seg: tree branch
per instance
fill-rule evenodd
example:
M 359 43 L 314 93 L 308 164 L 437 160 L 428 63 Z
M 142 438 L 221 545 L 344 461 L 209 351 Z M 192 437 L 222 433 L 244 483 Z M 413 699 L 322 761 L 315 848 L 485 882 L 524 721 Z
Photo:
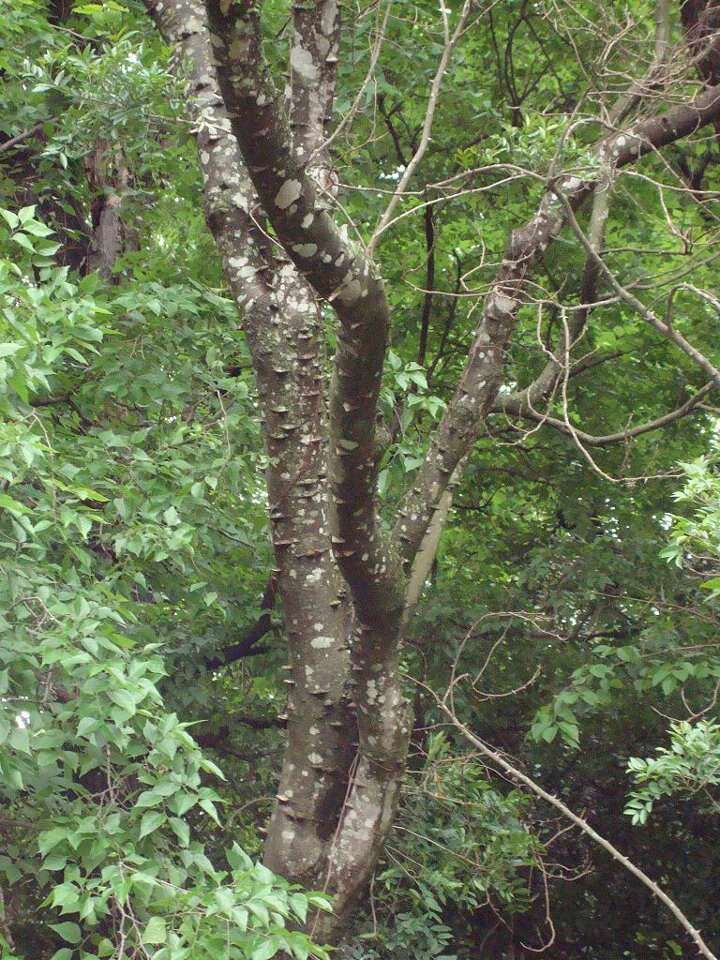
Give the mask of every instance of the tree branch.
M 433 303 L 435 280 L 435 227 L 433 206 L 427 205 L 424 212 L 424 225 L 426 249 L 426 266 L 425 289 L 421 318 L 417 360 L 419 366 L 424 366 L 426 358 L 430 320 Z
M 559 195 L 565 205 L 569 223 L 588 256 L 592 258 L 607 281 L 621 299 L 629 305 L 645 320 L 665 337 L 676 345 L 700 367 L 712 380 L 716 386 L 720 388 L 720 371 L 674 327 L 671 321 L 671 311 L 673 296 L 684 284 L 670 292 L 665 321 L 661 319 L 641 301 L 618 281 L 612 272 L 593 248 L 579 225 L 572 209 L 563 197 Z M 705 297 L 704 291 L 694 291 Z
M 323 189 L 332 191 L 331 165 L 325 143 L 332 114 L 340 33 L 340 9 L 337 0 L 318 0 L 311 3 L 294 3 L 293 8 L 293 39 L 290 57 L 290 126 L 297 155 L 308 162 L 315 178 Z
M 519 402 L 503 405 L 503 412 L 522 417 L 550 426 L 569 436 L 573 436 L 587 446 L 606 446 L 627 441 L 643 434 L 662 428 L 684 417 L 693 411 L 710 392 L 717 389 L 718 385 L 712 381 L 706 384 L 683 404 L 677 408 L 653 420 L 627 430 L 601 436 L 594 436 L 576 428 L 570 430 L 564 421 L 539 412 Z
M 267 453 L 267 493 L 279 595 L 282 601 L 289 656 L 287 715 L 288 735 L 279 791 L 292 797 L 292 803 L 276 805 L 265 851 L 267 865 L 309 888 L 317 888 L 324 844 L 315 827 L 324 810 L 334 810 L 333 798 L 345 789 L 347 771 L 354 749 L 354 721 L 346 697 L 349 657 L 340 579 L 332 555 L 327 504 L 326 408 L 322 362 L 322 320 L 313 292 L 265 228 L 266 217 L 249 176 L 242 151 L 233 132 L 218 79 L 214 44 L 223 44 L 217 32 L 210 31 L 204 0 L 145 0 L 165 37 L 175 46 L 175 57 L 184 62 L 189 82 L 188 110 L 196 125 L 208 225 L 218 247 L 226 280 L 240 309 L 256 376 L 263 418 L 262 427 Z M 256 34 L 252 21 L 249 35 L 239 40 L 253 52 Z M 321 748 L 322 764 L 311 770 L 309 758 Z M 286 841 L 291 826 L 294 842 Z
M 337 560 L 363 618 L 385 625 L 388 617 L 399 622 L 403 603 L 395 566 L 377 521 L 375 490 L 378 455 L 375 432 L 376 412 L 389 326 L 389 310 L 382 282 L 360 250 L 346 240 L 327 212 L 314 183 L 292 143 L 289 126 L 261 53 L 257 13 L 246 4 L 207 0 L 214 33 L 219 39 L 219 79 L 234 131 L 263 206 L 283 248 L 318 294 L 333 305 L 340 322 L 330 398 L 330 469 Z
M 514 780 L 528 788 L 534 794 L 552 806 L 573 823 L 585 834 L 646 886 L 655 898 L 659 900 L 668 908 L 695 943 L 700 953 L 708 960 L 718 960 L 696 929 L 675 902 L 642 870 L 631 861 L 609 841 L 601 835 L 582 818 L 573 812 L 568 806 L 510 763 L 498 752 L 489 747 L 461 722 L 450 708 L 436 697 L 439 706 L 462 735 L 477 750 Z
M 401 506 L 395 532 L 404 561 L 409 565 L 422 540 L 436 506 L 457 464 L 481 433 L 487 416 L 494 404 L 501 381 L 504 352 L 524 300 L 525 281 L 533 264 L 560 232 L 567 221 L 567 213 L 577 209 L 597 186 L 597 172 L 588 176 L 565 174 L 555 180 L 543 198 L 536 214 L 526 225 L 512 232 L 505 256 L 488 295 L 460 383 L 433 438 L 414 485 Z M 720 85 L 705 90 L 690 103 L 677 106 L 660 115 L 638 122 L 625 131 L 608 136 L 596 149 L 600 170 L 609 169 L 613 171 L 692 133 L 720 116 Z
M 685 0 L 681 4 L 681 20 L 687 43 L 691 54 L 695 60 L 699 75 L 707 84 L 716 84 L 720 82 L 720 37 L 717 30 L 720 25 L 720 4 L 715 0 Z
M 33 126 L 1 143 L 0 144 L 0 154 L 7 151 L 18 144 L 23 142 L 37 133 L 41 132 L 45 123 L 49 121 L 45 120 L 38 123 Z
M 448 68 L 453 51 L 463 33 L 473 5 L 472 0 L 465 0 L 452 33 L 449 28 L 448 11 L 442 3 L 439 8 L 443 19 L 444 45 L 430 89 L 419 143 L 403 172 L 395 190 L 368 244 L 368 251 L 372 254 L 380 238 L 392 220 L 393 214 L 404 193 L 407 186 L 424 156 L 430 142 L 433 123 L 443 81 Z
M 261 609 L 267 611 L 260 616 L 239 642 L 225 647 L 218 656 L 205 659 L 205 665 L 208 670 L 215 670 L 233 663 L 242 658 L 258 655 L 268 651 L 268 646 L 256 647 L 257 643 L 272 629 L 272 618 L 270 612 L 274 605 L 277 588 L 277 578 L 271 575 L 265 588 L 261 603 Z

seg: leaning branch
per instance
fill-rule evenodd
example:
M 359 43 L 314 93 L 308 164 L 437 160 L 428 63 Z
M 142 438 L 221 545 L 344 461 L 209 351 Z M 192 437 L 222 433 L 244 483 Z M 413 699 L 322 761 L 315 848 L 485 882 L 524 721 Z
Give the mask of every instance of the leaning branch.
M 249 629 L 240 641 L 222 649 L 217 657 L 206 658 L 205 665 L 208 670 L 216 670 L 233 663 L 240 659 L 261 654 L 267 651 L 267 646 L 257 647 L 258 642 L 272 629 L 272 622 L 271 611 L 274 605 L 277 587 L 277 579 L 272 575 L 266 585 L 261 604 L 263 612 Z
M 597 184 L 598 171 L 616 170 L 691 134 L 720 117 L 720 84 L 706 89 L 690 103 L 677 106 L 662 114 L 636 123 L 627 130 L 607 137 L 596 149 L 597 162 L 589 175 L 565 174 L 556 179 L 544 196 L 537 212 L 528 223 L 512 232 L 506 252 L 485 304 L 459 385 L 432 440 L 413 487 L 402 503 L 394 533 L 406 566 L 410 565 L 457 464 L 482 432 L 486 418 L 494 405 L 501 382 L 505 350 L 524 299 L 525 282 L 534 263 L 560 233 L 567 221 L 567 213 L 577 209 L 593 192 Z
M 630 860 L 608 840 L 601 835 L 582 818 L 576 814 L 565 804 L 511 764 L 500 754 L 489 747 L 465 726 L 445 703 L 438 701 L 440 707 L 463 737 L 481 753 L 517 782 L 522 784 L 557 810 L 574 824 L 649 889 L 654 897 L 661 901 L 670 911 L 693 940 L 701 954 L 708 960 L 719 960 L 700 935 L 700 931 L 695 928 L 685 914 L 668 894 L 640 868 Z
M 41 132 L 46 121 L 42 121 L 10 138 L 0 144 L 0 153 L 6 152 L 15 146 L 23 142 L 36 134 Z

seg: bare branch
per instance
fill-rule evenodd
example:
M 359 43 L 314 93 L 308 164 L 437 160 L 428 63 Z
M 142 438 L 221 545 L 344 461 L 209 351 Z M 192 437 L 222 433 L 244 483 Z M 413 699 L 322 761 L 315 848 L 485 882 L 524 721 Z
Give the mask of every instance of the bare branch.
M 565 421 L 542 413 L 517 401 L 503 405 L 504 412 L 536 421 L 541 424 L 546 424 L 568 435 L 572 434 L 585 445 L 602 447 L 625 442 L 638 436 L 664 427 L 683 418 L 697 408 L 701 408 L 701 400 L 718 387 L 714 382 L 709 382 L 679 407 L 653 420 L 629 429 L 602 436 L 594 436 L 574 427 L 570 430 Z
M 712 952 L 700 934 L 674 900 L 654 881 L 642 870 L 626 857 L 620 850 L 588 824 L 586 820 L 574 813 L 568 806 L 510 763 L 505 757 L 476 737 L 468 727 L 462 723 L 445 702 L 436 697 L 439 706 L 462 736 L 490 761 L 495 764 L 506 774 L 559 811 L 585 834 L 646 886 L 655 898 L 661 901 L 671 912 L 696 945 L 700 953 L 708 960 L 718 960 L 717 956 Z
M 424 535 L 433 512 L 458 462 L 482 432 L 487 415 L 493 407 L 501 381 L 504 351 L 514 327 L 518 311 L 524 300 L 524 288 L 530 269 L 540 255 L 559 234 L 571 213 L 592 193 L 598 183 L 595 170 L 590 177 L 566 174 L 555 180 L 545 195 L 535 216 L 524 226 L 512 232 L 505 256 L 486 301 L 460 383 L 432 440 L 413 487 L 401 506 L 395 532 L 405 564 L 409 565 Z M 617 169 L 692 133 L 720 116 L 720 85 L 706 90 L 690 103 L 677 106 L 660 115 L 635 123 L 627 132 L 614 134 L 601 142 L 596 151 L 600 169 Z
M 444 77 L 447 71 L 452 53 L 465 28 L 472 6 L 473 0 L 465 0 L 452 34 L 449 29 L 448 16 L 449 11 L 441 1 L 440 8 L 443 24 L 445 41 L 436 72 L 431 85 L 419 143 L 404 171 L 397 185 L 396 189 L 381 218 L 368 244 L 368 255 L 372 254 L 379 240 L 391 221 L 395 210 L 402 197 L 407 186 L 424 156 L 430 141 L 434 118 Z
M 657 315 L 617 280 L 612 272 L 594 250 L 578 223 L 573 210 L 562 195 L 558 194 L 565 207 L 569 223 L 588 256 L 592 258 L 607 281 L 621 299 L 634 309 L 641 317 L 684 352 L 711 378 L 716 386 L 720 386 L 720 371 L 672 325 L 671 316 L 672 292 L 668 302 L 668 310 L 665 320 L 661 320 Z

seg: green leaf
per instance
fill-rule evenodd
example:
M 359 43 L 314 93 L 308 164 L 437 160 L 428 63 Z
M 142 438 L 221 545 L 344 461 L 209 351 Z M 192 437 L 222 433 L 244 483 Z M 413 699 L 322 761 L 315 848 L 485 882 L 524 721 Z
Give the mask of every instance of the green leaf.
M 135 699 L 129 691 L 128 691 L 121 688 L 112 690 L 108 694 L 111 700 L 125 711 L 131 714 L 134 714 L 136 710 L 136 703 Z
M 227 860 L 231 867 L 235 870 L 243 869 L 248 870 L 252 869 L 254 865 L 250 857 L 234 842 L 231 848 L 226 852 Z
M 35 253 L 35 248 L 27 235 L 23 233 L 19 232 L 14 234 L 13 234 L 11 239 L 16 243 L 31 253 Z
M 0 358 L 12 355 L 22 349 L 23 345 L 16 342 L 2 342 L 0 345 Z
M 19 752 L 25 754 L 30 754 L 30 738 L 28 729 L 25 727 L 15 727 L 11 732 L 9 738 L 9 745 Z
M 308 900 L 303 894 L 292 894 L 289 899 L 290 905 L 293 911 L 303 924 L 305 922 L 307 917 L 308 907 Z
M 4 218 L 6 222 L 12 230 L 16 229 L 20 225 L 20 220 L 18 216 L 11 211 L 4 209 L 0 208 L 0 215 Z
M 559 730 L 558 726 L 550 724 L 542 729 L 541 737 L 547 742 L 552 742 L 555 738 Z
M 258 919 L 260 920 L 263 925 L 267 926 L 270 921 L 270 917 L 268 909 L 263 903 L 256 900 L 248 900 L 245 905 L 248 910 Z
M 164 511 L 163 516 L 164 521 L 167 525 L 174 526 L 180 523 L 180 518 L 174 506 L 171 506 Z
M 8 510 L 18 516 L 29 514 L 31 511 L 25 505 L 5 494 L 0 494 L 0 507 Z
M 49 924 L 50 928 L 53 930 L 67 942 L 73 944 L 79 943 L 81 939 L 81 929 L 78 924 L 71 922 L 64 922 L 57 924 Z
M 183 820 L 174 816 L 169 822 L 171 827 L 183 846 L 188 846 L 190 839 L 190 829 L 187 823 Z
M 22 208 L 19 210 L 17 215 L 20 223 L 24 226 L 29 221 L 33 219 L 36 209 L 36 205 L 34 204 Z
M 279 947 L 271 940 L 267 940 L 254 950 L 251 956 L 251 960 L 270 960 L 278 951 Z
M 23 224 L 23 230 L 31 235 L 42 238 L 52 235 L 54 231 L 42 223 L 31 219 Z M 56 244 L 56 248 L 59 248 L 60 244 Z
M 203 798 L 199 800 L 199 805 L 219 826 L 220 823 L 216 808 L 213 802 L 207 798 Z
M 166 815 L 158 811 L 149 811 L 142 817 L 139 835 L 140 840 L 141 839 L 153 832 L 166 822 L 167 818 Z
M 142 934 L 142 941 L 146 944 L 152 945 L 165 943 L 167 939 L 167 933 L 165 920 L 161 917 L 151 917 Z

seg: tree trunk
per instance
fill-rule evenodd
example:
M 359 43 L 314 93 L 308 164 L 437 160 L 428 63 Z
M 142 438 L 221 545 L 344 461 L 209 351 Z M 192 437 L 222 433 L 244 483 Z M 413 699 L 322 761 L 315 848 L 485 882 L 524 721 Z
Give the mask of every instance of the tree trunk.
M 559 176 L 528 223 L 512 233 L 504 259 L 483 308 L 461 380 L 401 508 L 392 538 L 385 535 L 377 515 L 376 482 L 380 452 L 376 436 L 377 408 L 390 319 L 388 302 L 377 269 L 334 223 L 330 202 L 335 180 L 325 144 L 332 107 L 339 28 L 337 0 L 294 7 L 289 92 L 277 93 L 263 56 L 257 7 L 223 0 L 201 0 L 146 0 L 147 8 L 189 73 L 189 108 L 197 130 L 207 220 L 247 334 L 263 410 L 268 463 L 267 486 L 278 590 L 282 600 L 289 653 L 286 751 L 266 847 L 266 864 L 292 881 L 333 893 L 335 913 L 309 922 L 317 940 L 338 941 L 377 861 L 395 813 L 413 723 L 397 666 L 402 635 L 435 554 L 455 483 L 460 481 L 464 462 L 495 404 L 502 377 L 504 351 L 512 335 L 530 268 L 566 224 L 567 212 L 592 195 L 596 180 Z M 620 167 L 720 116 L 720 91 L 709 87 L 696 101 L 603 139 L 596 152 L 605 167 Z M 321 303 L 331 305 L 339 321 L 331 384 L 323 376 Z

